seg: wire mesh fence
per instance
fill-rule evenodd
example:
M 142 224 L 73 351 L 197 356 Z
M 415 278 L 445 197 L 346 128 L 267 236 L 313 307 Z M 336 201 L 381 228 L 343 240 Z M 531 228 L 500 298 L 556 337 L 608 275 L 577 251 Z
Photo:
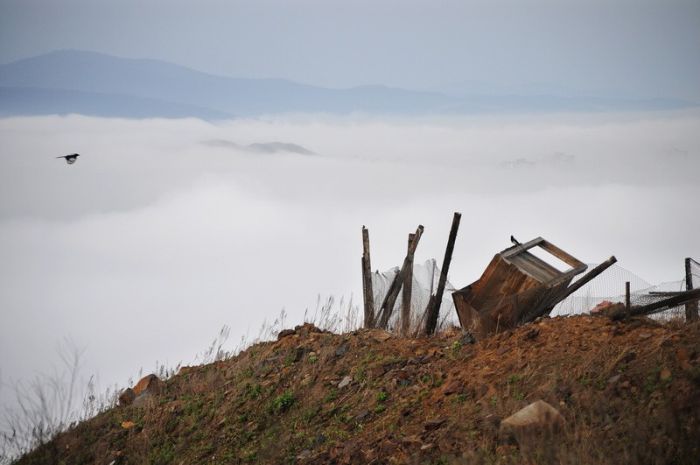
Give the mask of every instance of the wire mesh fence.
M 700 288 L 700 263 L 690 258 L 690 283 L 687 284 L 686 276 L 678 280 L 652 284 L 648 282 L 617 264 L 613 265 L 600 276 L 582 287 L 557 305 L 552 312 L 552 316 L 584 313 L 588 312 L 604 301 L 615 302 L 625 302 L 625 283 L 630 281 L 630 305 L 635 306 L 642 306 L 661 301 L 676 293 L 686 291 L 689 284 L 694 289 Z M 668 319 L 685 316 L 685 304 L 667 309 L 654 315 L 653 318 Z M 589 269 L 597 265 L 589 264 Z
M 421 264 L 414 264 L 412 276 L 412 287 L 410 305 L 410 314 L 409 333 L 414 334 L 425 325 L 425 311 L 431 296 L 436 293 L 441 270 L 437 265 L 435 259 L 431 259 Z M 399 271 L 398 266 L 383 272 L 376 271 L 372 273 L 372 282 L 374 301 L 377 312 L 378 311 L 392 283 Z M 459 325 L 451 295 L 457 289 L 448 281 L 445 286 L 445 290 L 441 304 L 437 330 L 453 325 Z M 404 289 L 402 287 L 388 323 L 388 330 L 396 330 L 401 327 L 401 310 Z

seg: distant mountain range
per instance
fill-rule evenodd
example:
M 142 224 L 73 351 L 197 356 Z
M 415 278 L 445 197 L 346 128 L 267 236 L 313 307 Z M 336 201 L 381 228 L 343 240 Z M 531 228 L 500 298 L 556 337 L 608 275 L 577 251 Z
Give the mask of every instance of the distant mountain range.
M 340 114 L 357 113 L 399 115 L 447 115 L 452 114 L 575 111 L 622 111 L 676 109 L 698 106 L 695 102 L 667 99 L 634 100 L 593 97 L 542 95 L 511 95 L 456 97 L 434 92 L 413 91 L 379 86 L 365 86 L 346 89 L 333 89 L 301 84 L 281 79 L 251 79 L 216 76 L 161 61 L 146 59 L 125 59 L 93 52 L 65 50 L 0 65 L 0 116 L 62 114 L 76 113 L 89 115 L 143 118 L 148 117 L 221 119 L 240 116 L 286 113 L 323 113 Z

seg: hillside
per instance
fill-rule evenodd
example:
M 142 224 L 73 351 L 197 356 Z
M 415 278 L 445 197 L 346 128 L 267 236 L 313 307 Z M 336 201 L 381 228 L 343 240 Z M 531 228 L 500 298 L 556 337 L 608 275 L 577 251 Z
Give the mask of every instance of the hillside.
M 616 323 L 604 317 L 580 316 L 542 320 L 476 343 L 456 330 L 430 339 L 402 339 L 380 330 L 363 330 L 341 335 L 323 332 L 308 324 L 282 333 L 277 341 L 257 344 L 232 359 L 203 366 L 185 368 L 163 384 L 160 393 L 137 405 L 116 407 L 72 429 L 18 462 L 22 464 L 139 464 L 424 463 L 428 464 L 475 463 L 556 463 L 697 464 L 700 457 L 700 325 L 665 326 L 644 318 Z M 558 409 L 567 423 L 551 437 L 514 440 L 498 433 L 501 420 L 540 398 Z

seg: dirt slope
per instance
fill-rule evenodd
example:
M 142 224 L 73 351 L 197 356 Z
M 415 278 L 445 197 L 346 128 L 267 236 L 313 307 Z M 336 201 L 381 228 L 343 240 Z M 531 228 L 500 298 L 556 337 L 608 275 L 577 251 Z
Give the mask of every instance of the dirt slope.
M 580 316 L 542 320 L 473 344 L 456 331 L 430 339 L 401 339 L 379 330 L 363 330 L 343 335 L 325 333 L 306 325 L 274 342 L 257 344 L 233 359 L 204 366 L 186 368 L 165 383 L 164 391 L 142 407 L 118 407 L 78 426 L 25 458 L 19 464 L 153 464 L 414 463 L 418 464 L 481 463 L 664 463 L 700 464 L 700 325 L 665 327 L 644 318 L 615 323 L 603 317 Z M 566 421 L 565 429 L 549 439 L 534 439 L 531 444 L 517 444 L 498 437 L 499 421 L 539 398 L 559 409 Z

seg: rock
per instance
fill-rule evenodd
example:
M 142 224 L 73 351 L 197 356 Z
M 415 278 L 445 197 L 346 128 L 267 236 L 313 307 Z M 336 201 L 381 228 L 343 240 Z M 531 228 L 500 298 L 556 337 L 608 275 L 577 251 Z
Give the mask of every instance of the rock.
M 615 375 L 609 378 L 607 382 L 609 385 L 613 385 L 619 381 L 621 377 L 620 373 L 619 375 Z
M 154 374 L 149 374 L 141 379 L 138 383 L 134 386 L 133 391 L 136 397 L 141 395 L 146 392 L 156 395 L 159 394 L 162 388 L 162 381 Z
M 423 426 L 426 431 L 432 431 L 440 428 L 447 420 L 444 418 L 437 418 L 439 419 L 430 420 L 425 422 Z
M 528 340 L 532 340 L 536 338 L 539 334 L 540 330 L 537 328 L 532 328 L 524 335 L 523 340 L 527 341 Z
M 298 454 L 296 458 L 299 460 L 305 460 L 311 457 L 312 453 L 310 450 L 306 449 L 305 449 Z
M 377 341 L 378 342 L 383 342 L 393 337 L 392 334 L 384 330 L 378 329 L 375 329 L 371 330 L 371 337 Z
M 469 332 L 467 331 L 466 330 L 459 340 L 462 345 L 470 344 L 474 344 L 476 341 L 475 337 Z
M 689 371 L 692 369 L 692 365 L 690 363 L 690 355 L 687 349 L 683 347 L 676 350 L 676 356 L 680 365 L 683 370 Z
M 130 429 L 134 427 L 135 427 L 135 423 L 132 421 L 124 421 L 121 423 L 121 427 L 124 429 Z
M 127 406 L 132 404 L 136 396 L 132 388 L 127 388 L 120 394 L 118 399 L 120 407 L 121 406 Z
M 142 378 L 132 389 L 127 389 L 132 392 L 128 394 L 126 389 L 120 398 L 120 405 L 122 401 L 121 399 L 123 395 L 125 402 L 131 397 L 131 402 L 128 404 L 138 407 L 143 407 L 155 396 L 161 393 L 163 386 L 163 382 L 153 373 Z
M 545 435 L 550 435 L 563 427 L 565 421 L 559 411 L 543 400 L 538 400 L 515 413 L 501 422 L 499 430 L 499 435 L 502 440 L 508 440 L 514 437 L 521 446 L 535 437 Z
M 346 342 L 337 347 L 335 351 L 335 355 L 336 357 L 340 357 L 344 355 L 348 352 L 349 348 L 349 344 Z
M 345 376 L 338 384 L 338 388 L 342 389 L 343 388 L 347 386 L 351 383 L 352 379 L 350 376 Z
M 447 383 L 446 383 L 443 389 L 443 395 L 448 396 L 457 393 L 462 393 L 464 389 L 463 383 L 459 379 L 455 379 Z
M 296 331 L 293 329 L 286 329 L 279 332 L 277 338 L 278 341 L 286 337 L 296 334 Z
M 664 382 L 668 381 L 672 378 L 672 374 L 670 370 L 666 367 L 665 367 L 660 371 L 659 376 L 660 381 Z
M 360 422 L 367 418 L 370 414 L 369 410 L 363 410 L 357 414 L 354 418 L 355 423 L 356 422 Z
M 304 323 L 303 325 L 299 325 L 294 328 L 295 333 L 299 334 L 302 337 L 306 337 L 313 333 L 322 333 L 323 331 L 311 323 Z

